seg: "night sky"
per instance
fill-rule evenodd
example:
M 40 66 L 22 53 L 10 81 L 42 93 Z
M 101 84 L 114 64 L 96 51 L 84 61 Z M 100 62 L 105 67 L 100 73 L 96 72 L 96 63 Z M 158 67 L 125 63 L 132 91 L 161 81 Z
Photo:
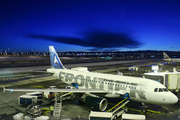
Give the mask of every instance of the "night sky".
M 35 51 L 48 52 L 48 45 L 53 45 L 58 52 L 71 51 L 125 51 L 148 50 L 161 50 L 180 51 L 180 0 L 0 0 L 0 47 L 1 51 L 7 50 L 12 51 Z

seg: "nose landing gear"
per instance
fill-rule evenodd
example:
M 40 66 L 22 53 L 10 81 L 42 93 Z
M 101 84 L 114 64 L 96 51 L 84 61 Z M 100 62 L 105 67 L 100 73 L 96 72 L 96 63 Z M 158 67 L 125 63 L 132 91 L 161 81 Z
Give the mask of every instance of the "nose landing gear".
M 146 113 L 148 108 L 148 107 L 149 106 L 144 103 L 142 103 L 142 107 L 141 111 L 144 113 Z

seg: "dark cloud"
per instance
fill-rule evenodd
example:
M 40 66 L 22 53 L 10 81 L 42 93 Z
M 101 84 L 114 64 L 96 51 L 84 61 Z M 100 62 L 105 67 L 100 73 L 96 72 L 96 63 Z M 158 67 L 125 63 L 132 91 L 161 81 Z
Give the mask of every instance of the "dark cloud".
M 95 49 L 88 49 L 89 51 L 94 52 L 115 52 L 120 50 L 118 49 L 111 49 L 113 48 L 109 49 L 101 49 L 95 48 L 97 49 L 93 48 Z
M 138 48 L 142 43 L 138 41 L 129 34 L 127 33 L 116 33 L 104 31 L 95 31 L 91 32 L 87 32 L 81 33 L 86 37 L 82 38 L 71 37 L 53 36 L 44 35 L 30 34 L 25 36 L 36 39 L 39 39 L 51 41 L 68 44 L 75 45 L 77 45 L 85 47 L 93 47 L 94 49 L 117 48 Z

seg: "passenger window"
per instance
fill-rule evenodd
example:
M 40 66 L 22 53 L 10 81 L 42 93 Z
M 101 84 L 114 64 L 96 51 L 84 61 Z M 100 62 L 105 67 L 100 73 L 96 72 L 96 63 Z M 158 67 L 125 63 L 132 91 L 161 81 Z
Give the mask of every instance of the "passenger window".
M 168 89 L 167 88 L 163 88 L 164 91 L 167 92 L 168 92 Z
M 159 92 L 163 92 L 163 89 L 161 88 L 159 88 Z
M 158 88 L 156 88 L 155 87 L 154 92 L 158 92 Z

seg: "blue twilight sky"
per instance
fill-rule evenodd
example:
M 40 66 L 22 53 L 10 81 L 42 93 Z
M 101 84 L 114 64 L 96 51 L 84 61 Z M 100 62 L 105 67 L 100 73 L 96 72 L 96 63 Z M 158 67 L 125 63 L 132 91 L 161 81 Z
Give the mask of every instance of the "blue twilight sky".
M 161 50 L 180 51 L 180 0 L 0 0 L 0 48 L 2 51 L 10 49 L 10 51 L 48 51 L 48 45 L 54 45 L 56 50 L 60 52 L 63 51 L 92 51 L 117 50 L 121 51 L 150 50 Z

